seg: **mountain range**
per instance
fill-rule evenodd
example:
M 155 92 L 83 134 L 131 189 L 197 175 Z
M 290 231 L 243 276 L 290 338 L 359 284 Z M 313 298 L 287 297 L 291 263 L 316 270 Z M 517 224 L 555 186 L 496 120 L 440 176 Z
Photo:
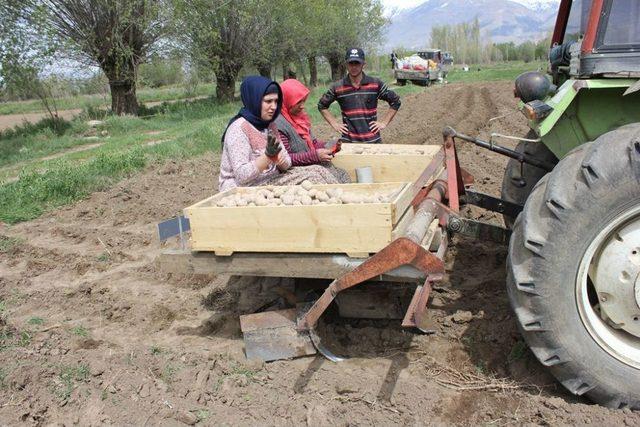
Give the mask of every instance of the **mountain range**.
M 560 0 L 428 0 L 415 7 L 401 10 L 390 17 L 390 24 L 386 27 L 384 45 L 385 51 L 400 47 L 410 49 L 418 49 L 428 47 L 432 27 L 471 21 L 478 17 L 483 37 L 490 37 L 491 41 L 498 43 L 512 41 L 518 44 L 528 40 L 535 41 L 545 37 L 552 31 Z

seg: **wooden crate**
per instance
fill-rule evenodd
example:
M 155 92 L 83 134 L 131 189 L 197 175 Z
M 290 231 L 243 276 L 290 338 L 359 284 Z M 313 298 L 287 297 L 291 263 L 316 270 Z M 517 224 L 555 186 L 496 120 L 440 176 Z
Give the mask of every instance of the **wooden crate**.
M 335 166 L 347 170 L 353 182 L 356 182 L 355 168 L 370 166 L 373 172 L 374 182 L 412 182 L 416 180 L 442 147 L 438 145 L 378 144 L 366 144 L 344 143 L 340 152 L 336 154 L 332 162 Z
M 313 185 L 315 189 L 341 188 L 345 191 L 362 194 L 388 193 L 397 191 L 389 203 L 343 204 L 296 206 L 265 206 L 219 207 L 215 205 L 220 199 L 232 194 L 255 192 L 261 187 L 237 188 L 213 196 L 185 209 L 191 225 L 191 251 L 213 251 L 218 255 L 229 255 L 235 252 L 296 252 L 319 253 L 345 253 L 351 256 L 362 257 L 378 251 L 402 233 L 413 215 L 413 209 L 408 209 L 414 196 L 410 183 L 378 183 L 374 184 L 351 184 Z

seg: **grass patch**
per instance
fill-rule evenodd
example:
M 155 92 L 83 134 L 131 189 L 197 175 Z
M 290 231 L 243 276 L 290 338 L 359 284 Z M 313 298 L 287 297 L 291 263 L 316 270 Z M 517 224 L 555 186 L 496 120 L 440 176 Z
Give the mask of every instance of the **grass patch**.
M 150 349 L 150 353 L 155 356 L 160 355 L 164 352 L 162 348 L 157 346 L 152 346 Z
M 527 352 L 527 347 L 526 343 L 522 340 L 518 340 L 512 347 L 508 356 L 508 361 L 516 361 L 524 358 Z
M 6 388 L 6 379 L 7 373 L 5 369 L 4 368 L 0 368 L 0 390 Z
M 12 331 L 10 330 L 4 329 L 6 330 L 0 330 L 0 351 L 6 350 L 7 349 L 13 346 L 13 340 L 14 336 Z
M 206 410 L 200 409 L 202 410 L 197 410 L 195 414 L 197 418 L 198 422 L 204 421 L 205 420 L 209 418 L 210 414 L 211 413 L 207 410 Z
M 103 253 L 97 257 L 97 261 L 100 262 L 108 262 L 110 259 L 110 255 L 107 253 L 105 252 Z
M 163 369 L 160 375 L 161 380 L 167 384 L 168 385 L 172 383 L 175 379 L 175 374 L 176 374 L 178 370 L 174 365 L 170 364 L 166 364 Z
M 137 90 L 138 103 L 157 102 L 185 99 L 185 98 L 211 95 L 215 93 L 215 85 L 210 83 L 198 85 L 194 93 L 189 93 L 183 86 L 174 86 L 158 88 L 145 88 Z M 98 108 L 110 106 L 110 94 L 94 94 L 92 95 L 87 95 L 59 98 L 55 99 L 58 110 L 77 109 Z M 20 101 L 0 103 L 0 115 L 40 112 L 44 112 L 41 102 L 37 100 L 31 100 L 27 101 Z
M 87 337 L 89 336 L 89 332 L 84 326 L 80 325 L 73 328 L 71 331 L 72 334 L 81 337 Z
M 44 320 L 43 318 L 34 316 L 35 317 L 32 317 L 26 322 L 30 325 L 39 326 L 44 324 Z
M 181 159 L 192 157 L 220 147 L 219 140 L 228 120 L 238 109 L 238 103 L 220 105 L 208 99 L 186 104 L 174 104 L 157 107 L 153 116 L 147 119 L 131 117 L 109 117 L 104 125 L 111 137 L 99 148 L 67 155 L 57 160 L 35 162 L 22 168 L 18 180 L 0 186 L 0 220 L 10 224 L 35 218 L 48 210 L 79 200 L 92 192 L 107 188 L 124 177 L 142 169 L 149 163 L 161 161 L 168 158 Z M 144 134 L 153 131 L 163 131 L 161 138 L 167 142 L 147 146 L 147 142 L 159 138 Z M 55 145 L 58 140 L 71 141 L 74 135 L 65 135 L 59 138 L 53 138 L 46 143 Z M 5 172 L 5 180 L 9 175 L 14 172 Z M 35 135 L 35 139 L 46 137 L 42 135 Z
M 514 61 L 512 62 L 489 64 L 471 65 L 468 72 L 463 71 L 457 67 L 449 72 L 447 79 L 450 83 L 457 82 L 472 82 L 489 81 L 514 80 L 520 74 L 527 71 L 534 71 L 538 69 L 546 70 L 547 62 L 531 62 L 527 63 L 523 62 Z
M 84 364 L 78 364 L 80 365 L 69 366 L 65 366 L 62 368 L 58 378 L 60 383 L 56 388 L 54 393 L 60 400 L 65 401 L 69 399 L 76 383 L 85 381 L 88 377 L 90 372 L 88 366 Z
M 9 253 L 13 251 L 21 241 L 19 238 L 11 237 L 4 236 L 0 235 L 0 253 Z M 3 302 L 0 300 L 0 314 L 1 316 Z

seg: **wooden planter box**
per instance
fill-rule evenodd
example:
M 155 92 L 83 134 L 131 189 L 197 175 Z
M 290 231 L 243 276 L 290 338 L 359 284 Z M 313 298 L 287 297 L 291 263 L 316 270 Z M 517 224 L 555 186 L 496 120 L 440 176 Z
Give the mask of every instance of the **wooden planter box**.
M 387 203 L 343 204 L 296 206 L 264 206 L 218 207 L 215 203 L 231 194 L 257 192 L 261 187 L 236 188 L 213 196 L 185 209 L 191 228 L 191 250 L 196 251 L 213 251 L 218 255 L 229 255 L 235 252 L 295 252 L 318 253 L 344 253 L 356 257 L 364 257 L 381 249 L 404 232 L 413 215 L 413 209 L 408 209 L 414 196 L 410 183 L 392 183 L 313 185 L 315 189 L 341 188 L 345 191 L 362 194 L 390 193 L 396 191 L 391 201 Z
M 416 180 L 442 147 L 438 145 L 379 144 L 366 144 L 344 143 L 340 152 L 336 154 L 332 162 L 335 166 L 347 170 L 353 182 L 356 182 L 355 169 L 366 166 L 372 167 L 374 182 L 412 182 Z

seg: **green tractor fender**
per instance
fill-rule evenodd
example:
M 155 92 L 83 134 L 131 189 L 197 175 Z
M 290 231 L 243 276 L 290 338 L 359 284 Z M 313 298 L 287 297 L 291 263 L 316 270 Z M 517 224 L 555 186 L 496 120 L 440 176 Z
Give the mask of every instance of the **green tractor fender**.
M 640 91 L 624 95 L 625 91 L 631 86 L 637 83 L 638 79 L 591 79 L 587 80 L 569 79 L 561 86 L 553 96 L 545 99 L 545 103 L 553 108 L 550 114 L 540 121 L 530 121 L 529 125 L 540 138 L 543 143 L 560 159 L 573 149 L 623 125 L 640 121 Z

